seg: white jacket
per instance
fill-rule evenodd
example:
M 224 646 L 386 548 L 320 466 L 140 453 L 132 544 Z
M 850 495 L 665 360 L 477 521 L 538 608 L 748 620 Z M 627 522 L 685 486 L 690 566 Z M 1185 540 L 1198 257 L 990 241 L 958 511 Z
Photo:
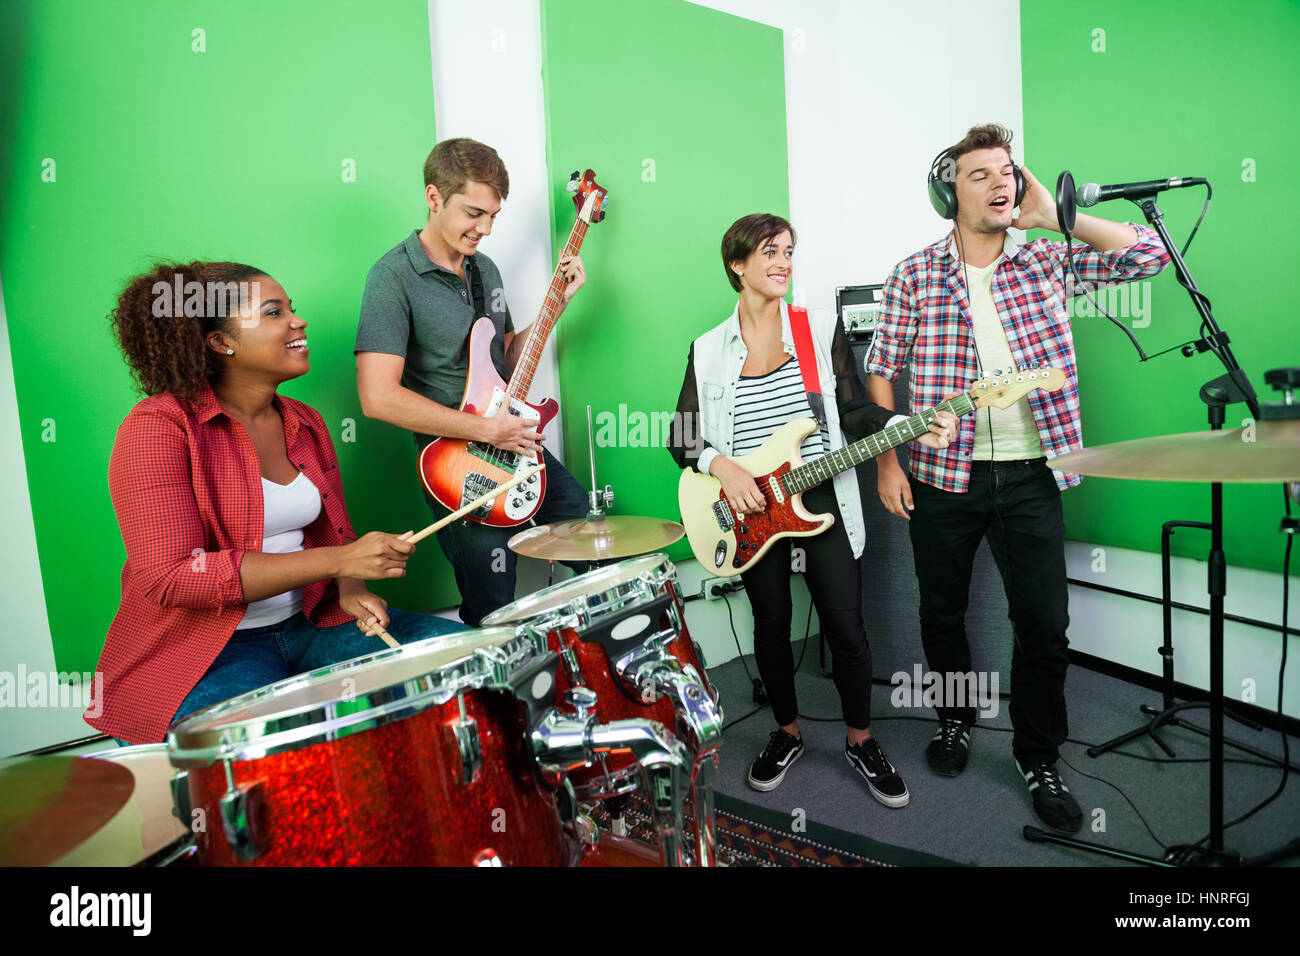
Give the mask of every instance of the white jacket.
M 700 436 L 709 446 L 699 455 L 698 470 L 708 475 L 712 460 L 719 454 L 732 455 L 736 387 L 748 352 L 741 334 L 737 307 L 728 319 L 694 341 L 694 370 L 699 408 Z M 822 319 L 810 311 L 809 318 L 817 364 L 818 379 L 824 401 L 831 452 L 846 445 L 841 430 L 835 392 L 836 381 L 831 358 L 831 348 L 836 319 L 833 313 Z M 850 468 L 836 475 L 833 481 L 840 512 L 855 559 L 860 557 L 864 547 L 864 523 L 855 469 Z M 780 303 L 783 347 L 789 355 L 796 356 L 787 305 L 782 299 Z

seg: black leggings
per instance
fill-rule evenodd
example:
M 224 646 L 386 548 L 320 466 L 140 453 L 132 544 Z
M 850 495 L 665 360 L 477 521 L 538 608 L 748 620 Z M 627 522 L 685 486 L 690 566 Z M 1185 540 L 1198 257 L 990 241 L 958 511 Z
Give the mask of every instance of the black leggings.
M 798 717 L 791 635 L 792 603 L 790 589 L 792 548 L 801 549 L 805 560 L 805 578 L 822 630 L 831 645 L 835 683 L 840 697 L 844 721 L 850 727 L 863 731 L 869 727 L 872 671 L 871 654 L 862 621 L 860 563 L 854 557 L 830 480 L 804 493 L 804 506 L 813 513 L 829 512 L 835 516 L 835 525 L 816 537 L 780 539 L 742 578 L 754 617 L 754 641 L 757 666 L 772 703 L 777 725 L 789 725 Z

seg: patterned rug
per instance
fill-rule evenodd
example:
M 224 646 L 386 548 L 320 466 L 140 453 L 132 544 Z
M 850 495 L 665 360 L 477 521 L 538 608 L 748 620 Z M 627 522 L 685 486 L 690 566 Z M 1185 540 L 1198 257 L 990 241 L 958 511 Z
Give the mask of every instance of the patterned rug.
M 796 833 L 790 817 L 722 794 L 715 794 L 715 829 L 720 865 L 745 867 L 829 867 L 952 866 L 959 864 L 943 858 L 886 844 L 811 821 L 805 821 Z M 637 792 L 629 796 L 624 818 L 627 837 L 649 846 L 656 846 L 655 830 L 648 806 Z M 610 828 L 610 816 L 603 802 L 587 805 L 586 810 L 602 829 Z M 686 842 L 689 848 L 694 845 L 694 830 L 688 809 Z

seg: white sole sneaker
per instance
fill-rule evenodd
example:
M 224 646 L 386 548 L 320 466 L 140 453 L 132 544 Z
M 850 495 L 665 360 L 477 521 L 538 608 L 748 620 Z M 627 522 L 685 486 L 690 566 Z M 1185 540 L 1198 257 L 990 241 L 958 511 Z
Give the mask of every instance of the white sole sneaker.
M 788 770 L 802 755 L 806 748 L 806 744 L 794 752 L 778 775 L 766 782 L 756 780 L 752 774 L 752 763 L 750 770 L 747 774 L 747 781 L 750 787 L 761 792 L 768 792 L 779 786 Z
M 884 793 L 876 787 L 872 777 L 868 773 L 865 766 L 845 750 L 844 754 L 848 762 L 866 782 L 873 797 L 882 804 L 891 808 L 900 808 L 906 806 L 910 801 L 910 791 L 907 790 L 905 782 L 903 783 L 904 791 L 901 795 L 896 796 Z M 899 775 L 899 781 L 903 780 Z

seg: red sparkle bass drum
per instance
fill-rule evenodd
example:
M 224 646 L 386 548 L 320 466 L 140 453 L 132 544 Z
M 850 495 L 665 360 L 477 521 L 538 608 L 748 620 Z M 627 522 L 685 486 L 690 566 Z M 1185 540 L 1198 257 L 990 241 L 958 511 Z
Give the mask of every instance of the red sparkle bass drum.
M 570 788 L 551 789 L 542 782 L 526 740 L 530 715 L 553 704 L 557 661 L 510 628 L 458 632 L 362 657 L 274 684 L 189 715 L 170 728 L 167 744 L 171 764 L 187 772 L 189 808 L 200 861 L 206 865 L 573 865 L 579 853 L 577 836 L 562 821 L 575 815 Z

